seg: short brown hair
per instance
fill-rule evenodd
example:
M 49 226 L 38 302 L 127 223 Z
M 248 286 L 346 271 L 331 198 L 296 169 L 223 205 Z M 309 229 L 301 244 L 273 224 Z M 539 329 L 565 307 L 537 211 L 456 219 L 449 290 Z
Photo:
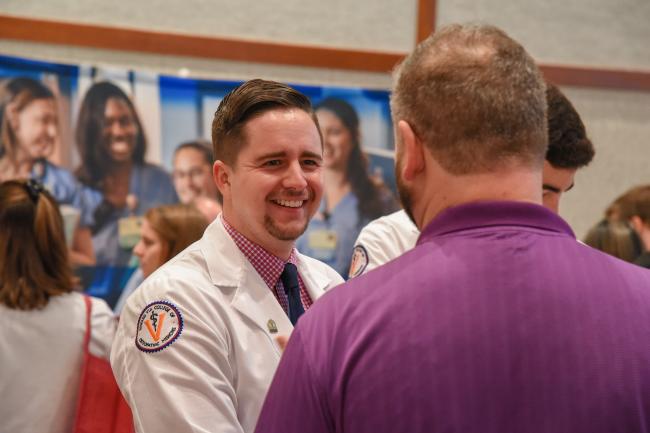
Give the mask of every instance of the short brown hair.
M 396 70 L 391 105 L 394 121 L 404 120 L 408 122 L 416 134 L 426 145 L 443 168 L 455 175 L 495 171 L 513 161 L 532 167 L 542 167 L 547 147 L 547 133 L 545 84 L 535 63 L 522 46 L 497 27 L 482 25 L 457 25 L 444 27 L 419 44 Z
M 573 105 L 557 86 L 547 82 L 546 94 L 548 107 L 548 126 L 549 144 L 546 159 L 553 167 L 567 169 L 577 169 L 588 165 L 594 157 L 595 152 L 592 142 L 587 136 L 585 127 L 580 116 Z
M 56 200 L 46 191 L 33 181 L 24 181 L 12 180 L 0 184 L 0 259 L 0 302 L 8 307 L 13 309 L 30 310 L 45 307 L 51 297 L 72 291 L 75 283 L 69 259 L 62 218 Z
M 155 207 L 150 209 L 146 212 L 145 217 L 153 230 L 158 234 L 165 244 L 165 248 L 163 258 L 164 262 L 169 260 L 194 242 L 201 238 L 208 224 L 206 217 L 197 209 L 193 205 L 179 204 Z
M 212 140 L 215 160 L 220 160 L 230 165 L 234 164 L 238 154 L 245 143 L 243 129 L 246 123 L 253 118 L 271 110 L 297 108 L 309 114 L 312 118 L 320 134 L 320 129 L 310 101 L 305 95 L 282 83 L 258 79 L 254 79 L 246 82 L 234 89 L 224 97 L 215 113 L 212 125 Z

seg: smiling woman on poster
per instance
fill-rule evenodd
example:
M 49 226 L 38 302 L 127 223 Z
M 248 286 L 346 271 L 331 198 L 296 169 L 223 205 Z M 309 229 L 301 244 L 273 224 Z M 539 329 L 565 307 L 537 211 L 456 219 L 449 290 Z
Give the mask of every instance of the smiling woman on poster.
M 178 201 L 170 176 L 161 167 L 145 162 L 146 141 L 143 129 L 134 106 L 128 96 L 117 86 L 109 82 L 97 82 L 87 92 L 81 105 L 76 132 L 77 144 L 82 163 L 76 173 L 81 182 L 102 192 L 106 198 L 95 214 L 95 225 L 93 229 L 93 242 L 98 265 L 129 266 L 131 251 L 139 236 L 139 217 L 152 207 L 174 203 Z
M 40 82 L 24 76 L 6 80 L 0 87 L 0 181 L 29 178 L 38 180 L 47 188 L 60 205 L 68 205 L 76 210 L 71 214 L 73 231 L 70 254 L 73 264 L 82 265 L 92 265 L 95 261 L 89 226 L 93 224 L 93 212 L 102 199 L 101 194 L 97 191 L 81 185 L 69 171 L 52 163 L 48 159 L 52 154 L 59 138 L 59 125 L 56 100 L 53 91 Z
M 311 221 L 306 232 L 298 239 L 297 244 L 300 251 L 331 266 L 345 278 L 347 278 L 354 243 L 362 227 L 370 221 L 396 210 L 396 203 L 391 193 L 380 180 L 369 175 L 367 159 L 361 148 L 359 117 L 353 107 L 346 101 L 336 98 L 328 98 L 316 105 L 316 113 L 323 136 L 324 160 L 324 193 L 319 212 Z

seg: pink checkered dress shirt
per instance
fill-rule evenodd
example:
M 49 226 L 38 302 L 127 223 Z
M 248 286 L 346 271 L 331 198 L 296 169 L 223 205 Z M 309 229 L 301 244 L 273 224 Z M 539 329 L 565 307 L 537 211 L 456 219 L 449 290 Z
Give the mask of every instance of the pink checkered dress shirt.
M 231 226 L 222 216 L 223 225 L 237 246 L 249 261 L 272 292 L 284 310 L 288 313 L 288 300 L 282 283 L 280 277 L 283 271 L 285 264 L 289 262 L 297 266 L 297 257 L 295 247 L 292 251 L 288 261 L 284 261 L 263 249 L 262 247 L 248 239 Z M 305 311 L 311 306 L 313 302 L 305 287 L 302 277 L 298 274 L 300 293 L 302 304 Z

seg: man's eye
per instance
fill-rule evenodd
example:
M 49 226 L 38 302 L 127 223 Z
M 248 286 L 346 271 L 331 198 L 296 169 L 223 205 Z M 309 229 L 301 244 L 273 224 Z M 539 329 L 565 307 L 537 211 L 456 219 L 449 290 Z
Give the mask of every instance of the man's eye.
M 303 160 L 303 164 L 305 165 L 312 166 L 319 166 L 319 161 L 315 160 L 307 159 L 309 160 Z
M 277 166 L 281 165 L 281 161 L 279 160 L 269 160 L 264 163 L 265 166 Z

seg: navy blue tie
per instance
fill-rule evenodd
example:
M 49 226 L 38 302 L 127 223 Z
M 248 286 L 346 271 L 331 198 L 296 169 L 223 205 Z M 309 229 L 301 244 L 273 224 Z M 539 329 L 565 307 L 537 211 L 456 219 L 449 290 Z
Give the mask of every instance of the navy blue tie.
M 286 263 L 284 269 L 280 277 L 288 300 L 288 315 L 291 322 L 295 327 L 299 317 L 305 312 L 301 300 L 297 269 L 295 265 L 291 263 Z

